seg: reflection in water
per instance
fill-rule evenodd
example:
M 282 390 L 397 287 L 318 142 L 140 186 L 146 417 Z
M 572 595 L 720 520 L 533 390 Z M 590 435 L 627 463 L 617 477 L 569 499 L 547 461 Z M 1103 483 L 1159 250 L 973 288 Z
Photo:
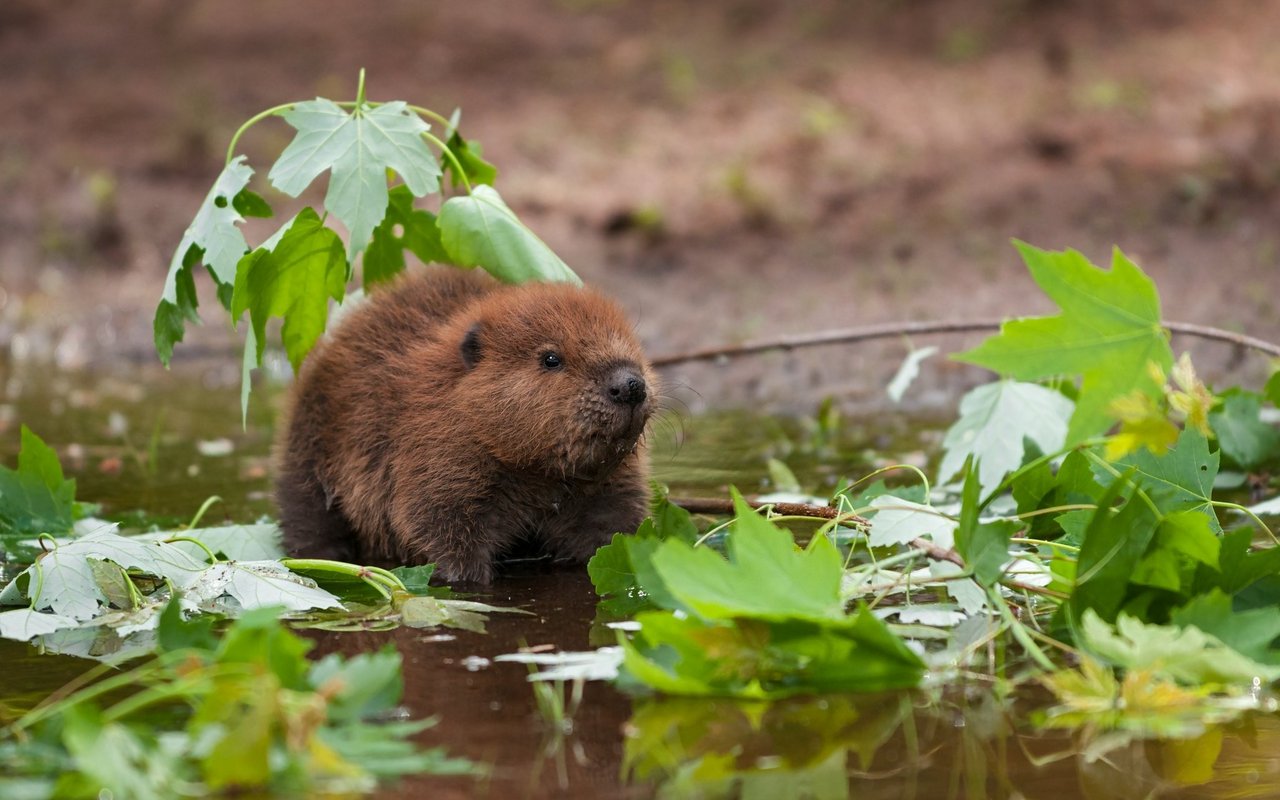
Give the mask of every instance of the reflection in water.
M 493 766 L 487 779 L 426 777 L 382 790 L 381 797 L 486 798 L 566 797 L 921 798 L 1265 798 L 1280 797 L 1280 723 L 1274 715 L 1244 715 L 1208 728 L 1177 728 L 1175 739 L 1142 738 L 1160 725 L 1122 735 L 1098 725 L 1059 730 L 1036 728 L 1033 712 L 1051 703 L 1046 694 L 1013 698 L 979 680 L 939 697 L 918 693 L 797 698 L 772 703 L 627 697 L 606 684 L 587 684 L 575 709 L 570 688 L 559 688 L 563 712 L 550 695 L 536 696 L 523 665 L 491 661 L 523 647 L 580 650 L 616 643 L 616 633 L 603 625 L 619 608 L 600 610 L 585 570 L 543 571 L 535 564 L 512 569 L 481 601 L 526 608 L 533 616 L 492 615 L 485 636 L 458 630 L 307 631 L 319 655 L 394 646 L 404 655 L 405 704 L 414 716 L 439 716 L 440 724 L 422 734 L 422 741 Z M 140 369 L 128 374 L 61 373 L 24 366 L 0 384 L 0 458 L 12 464 L 19 422 L 27 422 L 60 451 L 82 499 L 103 503 L 103 514 L 136 526 L 185 523 L 210 494 L 223 497 L 206 522 L 248 522 L 270 511 L 268 453 L 272 420 L 270 392 L 256 393 L 247 430 L 239 426 L 238 369 L 217 381 L 215 371 Z M 714 495 L 731 482 L 748 491 L 767 490 L 767 458 L 783 458 L 807 486 L 834 487 L 842 476 L 863 474 L 880 456 L 874 449 L 915 450 L 930 436 L 924 427 L 895 431 L 896 440 L 876 442 L 886 423 L 807 424 L 738 414 L 702 418 L 659 428 L 654 435 L 655 473 L 681 494 Z M 0 721 L 23 711 L 90 665 L 78 659 L 41 655 L 27 645 L 0 641 Z M 197 444 L 225 439 L 217 448 Z

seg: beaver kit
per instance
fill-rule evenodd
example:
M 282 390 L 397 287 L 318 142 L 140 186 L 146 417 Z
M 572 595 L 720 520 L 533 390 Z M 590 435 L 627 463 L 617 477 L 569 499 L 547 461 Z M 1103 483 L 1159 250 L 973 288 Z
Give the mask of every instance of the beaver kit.
M 633 531 L 648 511 L 647 458 L 641 436 L 654 406 L 655 380 L 625 314 L 614 302 L 595 291 L 563 284 L 502 285 L 482 273 L 435 267 L 406 274 L 350 312 L 317 346 L 304 363 L 289 399 L 288 421 L 277 444 L 277 494 L 286 549 L 296 556 L 363 562 L 434 563 L 445 581 L 491 582 L 497 557 L 529 544 L 558 558 L 584 562 L 617 531 Z

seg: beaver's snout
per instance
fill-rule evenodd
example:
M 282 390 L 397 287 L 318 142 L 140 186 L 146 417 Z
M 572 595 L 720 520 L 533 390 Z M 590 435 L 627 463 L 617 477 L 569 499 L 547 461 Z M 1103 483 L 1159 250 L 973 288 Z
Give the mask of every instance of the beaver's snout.
M 612 401 L 618 404 L 635 407 L 644 402 L 647 396 L 647 388 L 643 377 L 635 367 L 625 365 L 615 368 L 606 381 L 606 393 Z

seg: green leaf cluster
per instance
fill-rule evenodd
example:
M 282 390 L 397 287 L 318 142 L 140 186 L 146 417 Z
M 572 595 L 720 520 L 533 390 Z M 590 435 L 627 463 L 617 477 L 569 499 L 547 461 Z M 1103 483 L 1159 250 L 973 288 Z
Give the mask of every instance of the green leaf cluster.
M 475 774 L 475 764 L 415 745 L 410 739 L 433 721 L 381 721 L 398 705 L 402 691 L 400 655 L 391 648 L 350 658 L 332 655 L 311 664 L 306 657 L 312 644 L 289 631 L 278 619 L 279 609 L 261 609 L 239 619 L 217 637 L 210 626 L 186 624 L 176 601 L 162 614 L 158 632 L 159 650 L 153 658 L 31 711 L 0 732 L 9 762 L 0 781 L 0 794 L 21 784 L 38 797 L 97 797 L 104 793 L 144 800 L 195 794 L 277 793 L 301 796 L 370 791 L 379 780 L 416 773 Z
M 406 249 L 424 263 L 437 262 L 465 268 L 481 267 L 505 282 L 548 281 L 580 282 L 576 274 L 519 219 L 493 186 L 497 170 L 482 157 L 480 144 L 459 135 L 455 122 L 402 101 L 376 103 L 365 100 L 362 73 L 358 100 L 342 104 L 322 98 L 280 106 L 251 119 L 234 139 L 225 165 L 174 253 L 154 321 L 155 348 L 167 365 L 175 344 L 184 338 L 186 323 L 199 321 L 194 269 L 203 262 L 214 282 L 218 299 L 236 323 L 248 312 L 242 403 L 247 409 L 251 369 L 261 366 L 268 318 L 282 317 L 284 346 L 295 371 L 327 326 L 330 301 L 343 302 L 361 253 L 364 288 L 386 283 L 405 268 Z M 257 247 L 251 247 L 240 227 L 246 216 L 271 217 L 272 207 L 247 188 L 254 171 L 234 148 L 246 127 L 268 117 L 279 116 L 297 132 L 268 173 L 268 181 L 277 191 L 296 199 L 326 172 L 329 176 L 322 213 L 306 207 Z M 464 193 L 442 199 L 438 215 L 414 207 L 415 199 L 443 194 L 443 170 Z M 450 123 L 446 142 L 435 136 L 423 115 Z M 342 223 L 348 233 L 345 244 L 329 223 L 330 216 Z
M 755 513 L 735 491 L 735 519 L 727 540 L 727 558 L 674 537 L 629 551 L 636 583 L 661 610 L 641 612 L 636 618 L 640 628 L 631 639 L 624 638 L 623 682 L 669 694 L 716 695 L 762 698 L 831 691 L 868 691 L 915 686 L 924 671 L 921 659 L 866 609 L 847 614 L 839 591 L 844 561 L 826 536 L 816 536 L 805 550 L 798 549 L 789 534 Z

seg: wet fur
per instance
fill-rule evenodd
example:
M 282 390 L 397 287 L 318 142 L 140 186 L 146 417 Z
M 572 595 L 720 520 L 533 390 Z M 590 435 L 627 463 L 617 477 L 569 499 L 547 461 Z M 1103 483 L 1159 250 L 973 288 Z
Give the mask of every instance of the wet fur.
M 290 397 L 287 423 L 277 443 L 277 496 L 287 551 L 300 556 L 372 563 L 435 563 L 443 580 L 490 582 L 499 556 L 528 541 L 559 558 L 583 562 L 616 531 L 633 531 L 648 509 L 647 458 L 640 438 L 657 392 L 656 382 L 624 314 L 612 301 L 593 291 L 564 285 L 503 286 L 480 274 L 430 267 L 405 276 L 348 314 L 306 360 Z M 648 385 L 648 399 L 633 409 L 610 402 L 603 387 L 610 369 L 632 364 Z M 562 354 L 563 368 L 548 372 L 539 360 L 547 349 Z

